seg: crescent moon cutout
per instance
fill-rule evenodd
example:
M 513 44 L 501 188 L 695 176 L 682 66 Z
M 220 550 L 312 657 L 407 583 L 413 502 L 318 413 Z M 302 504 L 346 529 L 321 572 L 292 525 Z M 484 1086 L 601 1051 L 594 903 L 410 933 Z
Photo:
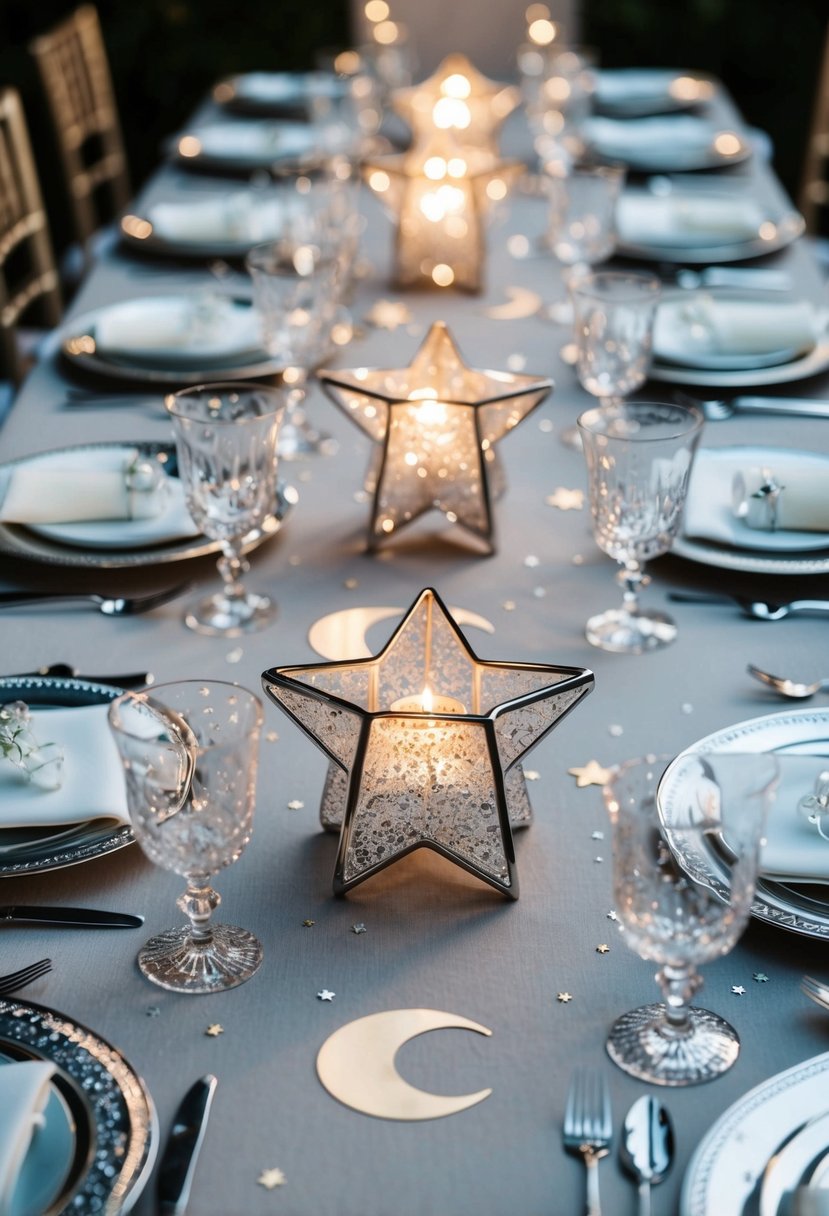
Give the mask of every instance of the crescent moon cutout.
M 443 1028 L 459 1028 L 490 1036 L 492 1032 L 486 1027 L 454 1014 L 428 1009 L 401 1009 L 376 1013 L 348 1023 L 337 1030 L 325 1041 L 317 1056 L 317 1073 L 322 1084 L 333 1097 L 351 1108 L 378 1118 L 415 1121 L 442 1117 L 460 1112 L 484 1100 L 493 1092 L 488 1088 L 475 1093 L 457 1096 L 437 1095 L 412 1086 L 400 1076 L 395 1067 L 395 1054 L 405 1042 L 428 1031 Z
M 399 607 L 353 607 L 328 614 L 314 622 L 309 629 L 308 640 L 313 649 L 326 660 L 351 660 L 371 657 L 372 653 L 366 642 L 366 634 L 371 627 L 381 621 L 401 615 L 406 610 Z M 472 626 L 489 633 L 495 633 L 494 625 L 485 618 L 473 612 L 452 607 L 451 611 L 458 624 Z
M 483 310 L 489 318 L 503 320 L 527 318 L 536 314 L 542 305 L 542 297 L 535 292 L 522 287 L 513 286 L 505 288 L 505 293 L 508 298 L 508 302 L 500 305 L 494 305 Z

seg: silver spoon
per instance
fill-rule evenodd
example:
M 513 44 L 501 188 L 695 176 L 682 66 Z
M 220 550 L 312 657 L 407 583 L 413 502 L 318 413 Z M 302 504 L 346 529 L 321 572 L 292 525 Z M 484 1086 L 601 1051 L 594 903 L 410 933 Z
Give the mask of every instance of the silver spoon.
M 822 691 L 829 691 L 829 677 L 820 679 L 810 683 L 794 681 L 788 678 L 776 676 L 761 669 L 749 663 L 747 670 L 750 675 L 783 696 L 795 699 L 803 699 L 808 698 Z
M 674 1144 L 673 1125 L 667 1109 L 651 1095 L 645 1095 L 633 1103 L 624 1120 L 620 1155 L 623 1166 L 637 1179 L 639 1200 L 638 1208 L 639 1216 L 651 1216 L 651 1187 L 661 1182 L 667 1174 L 673 1158 Z

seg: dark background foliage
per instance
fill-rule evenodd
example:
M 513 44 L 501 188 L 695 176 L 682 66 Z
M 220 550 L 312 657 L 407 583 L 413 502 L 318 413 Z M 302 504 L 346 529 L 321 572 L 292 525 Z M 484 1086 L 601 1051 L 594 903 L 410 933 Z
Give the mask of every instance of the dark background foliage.
M 98 4 L 127 145 L 134 186 L 138 186 L 157 161 L 164 137 L 179 128 L 212 84 L 223 75 L 243 70 L 311 67 L 316 48 L 349 43 L 347 0 L 99 0 Z M 584 0 L 582 16 L 583 41 L 599 48 L 604 66 L 656 65 L 708 70 L 724 80 L 749 123 L 768 131 L 774 144 L 775 166 L 790 192 L 796 193 L 829 11 L 827 0 Z M 28 42 L 72 11 L 74 0 L 0 0 L 0 83 L 16 84 L 23 95 L 58 246 L 64 244 L 68 232 L 60 186 L 56 179 L 54 145 L 33 64 L 26 50 Z M 483 7 L 487 0 L 454 0 Z

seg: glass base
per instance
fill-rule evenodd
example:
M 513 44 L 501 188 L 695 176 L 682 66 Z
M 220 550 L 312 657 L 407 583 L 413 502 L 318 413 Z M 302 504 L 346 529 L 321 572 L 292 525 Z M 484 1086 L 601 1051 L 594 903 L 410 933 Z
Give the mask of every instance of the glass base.
M 677 635 L 677 627 L 671 616 L 656 612 L 629 612 L 626 608 L 610 609 L 587 620 L 585 632 L 588 641 L 594 646 L 611 652 L 637 654 L 658 649 L 672 643 Z
M 231 598 L 220 592 L 195 602 L 186 612 L 185 623 L 191 629 L 202 634 L 229 638 L 260 630 L 270 624 L 277 617 L 276 603 L 267 597 L 253 593 L 247 593 L 241 599 Z
M 208 993 L 226 990 L 242 984 L 256 973 L 263 959 L 263 949 L 257 938 L 247 930 L 223 924 L 214 924 L 210 941 L 202 945 L 194 943 L 189 925 L 176 929 L 167 930 L 147 941 L 138 955 L 138 967 L 147 979 L 165 989 L 185 993 Z
M 297 411 L 284 421 L 280 430 L 278 450 L 279 458 L 286 460 L 298 459 L 307 456 L 335 454 L 337 448 L 337 442 L 329 435 L 316 429 L 309 421 L 303 411 Z
M 606 1045 L 609 1056 L 622 1070 L 640 1080 L 661 1086 L 684 1086 L 713 1080 L 732 1067 L 739 1053 L 740 1045 L 738 1034 L 729 1023 L 710 1011 L 696 1007 L 688 1008 L 690 1032 L 679 1037 L 661 1033 L 666 1009 L 663 1004 L 656 1003 L 638 1008 L 622 1015 L 613 1025 Z

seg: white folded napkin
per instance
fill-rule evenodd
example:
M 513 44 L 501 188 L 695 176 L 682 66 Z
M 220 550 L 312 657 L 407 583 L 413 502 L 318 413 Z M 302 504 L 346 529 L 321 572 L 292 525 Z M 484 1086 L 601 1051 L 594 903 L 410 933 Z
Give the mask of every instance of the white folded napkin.
M 664 157 L 669 164 L 683 154 L 699 154 L 713 147 L 719 129 L 708 121 L 689 115 L 673 115 L 628 120 L 599 117 L 592 117 L 585 125 L 585 132 L 589 142 L 599 154 L 622 159 L 630 157 L 637 160 L 644 156 L 651 163 Z
M 766 841 L 762 851 L 760 869 L 764 877 L 781 880 L 798 880 L 804 882 L 829 882 L 829 840 L 824 839 L 797 803 L 814 792 L 817 775 L 829 769 L 829 756 L 787 754 L 780 757 L 780 776 L 777 791 L 767 824 Z
M 178 359 L 190 362 L 200 358 L 211 361 L 261 349 L 258 315 L 249 307 L 222 296 L 205 294 L 200 296 L 144 298 L 123 302 L 102 310 L 95 321 L 94 334 L 96 348 L 106 354 L 128 354 L 134 357 Z
M 790 1193 L 790 1203 L 787 1209 L 789 1216 L 829 1216 L 829 1188 L 823 1187 L 812 1188 L 807 1186 L 800 1186 Z
M 160 464 L 156 461 L 141 458 L 136 451 L 125 451 L 120 469 L 47 469 L 24 465 L 12 469 L 0 507 L 0 521 L 17 523 L 42 524 L 97 520 L 151 519 L 160 515 L 169 502 L 169 483 Z
M 280 231 L 281 211 L 276 199 L 257 198 L 251 194 L 235 193 L 222 198 L 212 198 L 184 203 L 160 203 L 150 209 L 148 215 L 155 233 L 160 237 L 182 243 L 194 243 L 208 241 L 242 242 L 250 239 L 252 243 L 274 239 Z
M 620 239 L 630 243 L 703 245 L 713 243 L 751 240 L 757 238 L 760 228 L 766 217 L 759 204 L 753 199 L 744 197 L 726 198 L 701 197 L 673 194 L 663 197 L 653 196 L 640 191 L 629 191 L 622 196 L 617 205 L 616 224 Z
M 605 69 L 596 73 L 596 89 L 595 93 L 597 101 L 608 106 L 629 104 L 638 101 L 656 101 L 670 96 L 670 86 L 676 78 L 676 73 L 661 70 L 643 69 Z
M 829 477 L 826 470 L 810 470 L 771 453 L 768 464 L 748 466 L 735 472 L 732 483 L 732 507 L 735 517 L 743 522 L 746 527 L 763 531 L 800 530 L 825 533 L 829 532 Z
M 775 467 L 779 477 L 793 485 L 802 481 L 829 483 L 829 459 L 816 453 L 743 446 L 716 449 L 698 448 L 692 469 L 683 514 L 682 531 L 685 536 L 707 540 L 740 548 L 770 551 L 821 549 L 826 546 L 826 535 L 819 532 L 784 528 L 772 532 L 749 527 L 746 520 L 735 515 L 733 507 L 733 483 L 736 475 L 754 467 Z
M 46 1061 L 29 1061 L 5 1063 L 0 1066 L 0 1216 L 8 1216 L 13 1211 L 12 1203 L 19 1174 L 33 1138 L 43 1124 L 43 1112 L 50 1094 L 50 1082 L 55 1070 L 54 1065 Z
M 814 346 L 817 336 L 817 315 L 812 305 L 805 301 L 789 302 L 771 302 L 767 300 L 717 298 L 705 292 L 695 294 L 686 307 L 686 314 L 690 324 L 702 326 L 710 338 L 713 350 L 721 354 L 763 354 L 775 351 L 806 351 Z
M 260 120 L 249 122 L 218 123 L 198 129 L 191 134 L 199 141 L 202 154 L 231 162 L 252 159 L 265 163 L 307 153 L 312 150 L 316 135 L 309 124 L 282 122 L 264 122 Z
M 122 763 L 107 723 L 108 706 L 104 704 L 69 708 L 42 709 L 30 706 L 32 732 L 40 744 L 53 743 L 60 745 L 64 753 L 63 780 L 59 789 L 44 790 L 25 780 L 18 769 L 11 764 L 0 761 L 0 829 L 17 828 L 57 828 L 100 819 L 110 820 L 113 825 L 129 823 Z M 0 836 L 0 854 L 6 852 Z

